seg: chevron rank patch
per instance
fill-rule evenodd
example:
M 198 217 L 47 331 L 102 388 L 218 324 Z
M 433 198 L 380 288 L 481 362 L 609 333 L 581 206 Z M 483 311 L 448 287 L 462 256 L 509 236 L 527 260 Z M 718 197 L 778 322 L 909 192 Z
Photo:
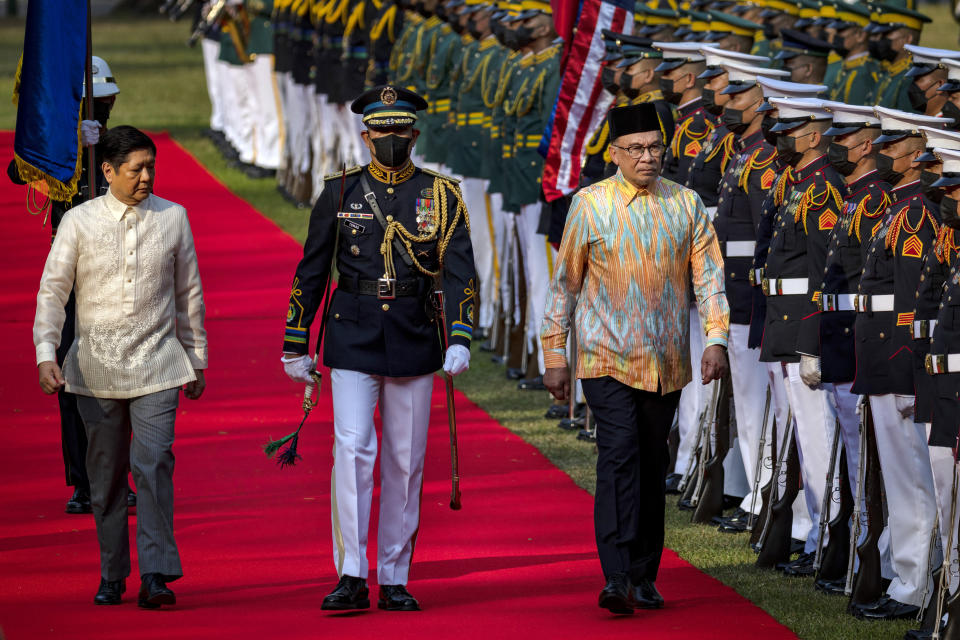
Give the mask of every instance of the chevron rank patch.
M 701 151 L 702 147 L 699 141 L 692 141 L 685 146 L 684 151 L 684 155 L 688 157 L 695 157 Z
M 826 230 L 833 229 L 837 221 L 837 215 L 833 211 L 828 209 L 819 216 L 818 223 L 818 230 Z
M 904 242 L 902 249 L 902 256 L 906 257 L 921 258 L 923 251 L 923 242 L 915 235 L 910 235 Z
M 767 189 L 771 188 L 775 181 L 777 175 L 775 170 L 772 168 L 768 168 L 761 176 L 761 185 L 763 189 Z
M 896 326 L 912 326 L 914 319 L 914 312 L 908 313 L 898 313 Z

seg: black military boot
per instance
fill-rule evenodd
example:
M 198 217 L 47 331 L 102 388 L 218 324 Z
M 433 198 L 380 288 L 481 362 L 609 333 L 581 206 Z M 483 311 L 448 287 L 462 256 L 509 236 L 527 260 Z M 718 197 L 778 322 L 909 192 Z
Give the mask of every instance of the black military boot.
M 360 609 L 366 609 L 370 607 L 369 594 L 365 579 L 344 575 L 340 579 L 335 589 L 323 599 L 321 609 L 338 611 Z

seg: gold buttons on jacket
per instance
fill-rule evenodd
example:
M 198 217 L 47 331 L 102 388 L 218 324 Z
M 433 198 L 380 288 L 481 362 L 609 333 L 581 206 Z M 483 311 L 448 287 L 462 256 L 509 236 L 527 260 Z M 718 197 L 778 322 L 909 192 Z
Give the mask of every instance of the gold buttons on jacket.
M 392 194 L 394 193 L 394 189 L 392 187 L 388 187 L 386 190 L 386 191 L 388 194 Z
M 341 318 L 339 313 L 335 313 L 337 314 L 334 314 L 334 318 L 337 319 Z
M 384 311 L 388 311 L 390 308 L 389 304 L 384 303 L 382 306 L 382 310 Z
M 879 338 L 884 339 L 885 337 L 884 331 L 879 333 Z
M 788 315 L 785 314 L 783 317 L 784 322 L 785 321 L 788 320 Z

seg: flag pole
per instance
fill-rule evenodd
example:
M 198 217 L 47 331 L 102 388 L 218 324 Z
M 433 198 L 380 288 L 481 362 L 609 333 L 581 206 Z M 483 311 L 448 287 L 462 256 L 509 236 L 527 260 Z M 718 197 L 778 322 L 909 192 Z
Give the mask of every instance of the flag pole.
M 85 100 L 86 108 L 85 110 L 87 119 L 93 119 L 93 82 L 92 59 L 92 20 L 91 1 L 87 0 L 87 47 L 85 69 L 85 79 L 86 95 Z M 96 173 L 94 153 L 94 145 L 87 145 L 87 163 L 89 196 L 88 199 L 92 199 L 96 197 Z

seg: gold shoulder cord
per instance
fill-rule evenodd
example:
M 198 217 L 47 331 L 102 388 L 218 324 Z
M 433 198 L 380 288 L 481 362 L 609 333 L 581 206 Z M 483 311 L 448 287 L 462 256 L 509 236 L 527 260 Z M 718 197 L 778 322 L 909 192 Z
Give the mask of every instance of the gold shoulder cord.
M 432 231 L 424 234 L 412 234 L 396 220 L 388 221 L 380 251 L 384 258 L 384 278 L 397 278 L 393 259 L 392 244 L 395 237 L 403 243 L 417 270 L 431 277 L 437 277 L 442 269 L 446 251 L 461 217 L 469 233 L 469 217 L 463 201 L 459 186 L 445 178 L 435 177 L 433 187 L 435 198 L 433 204 L 434 208 L 439 214 L 439 222 Z M 412 243 L 427 243 L 438 239 L 437 250 L 439 268 L 435 271 L 431 271 L 423 266 L 417 259 Z M 448 222 L 448 191 L 452 192 L 456 201 L 456 208 L 452 221 Z

